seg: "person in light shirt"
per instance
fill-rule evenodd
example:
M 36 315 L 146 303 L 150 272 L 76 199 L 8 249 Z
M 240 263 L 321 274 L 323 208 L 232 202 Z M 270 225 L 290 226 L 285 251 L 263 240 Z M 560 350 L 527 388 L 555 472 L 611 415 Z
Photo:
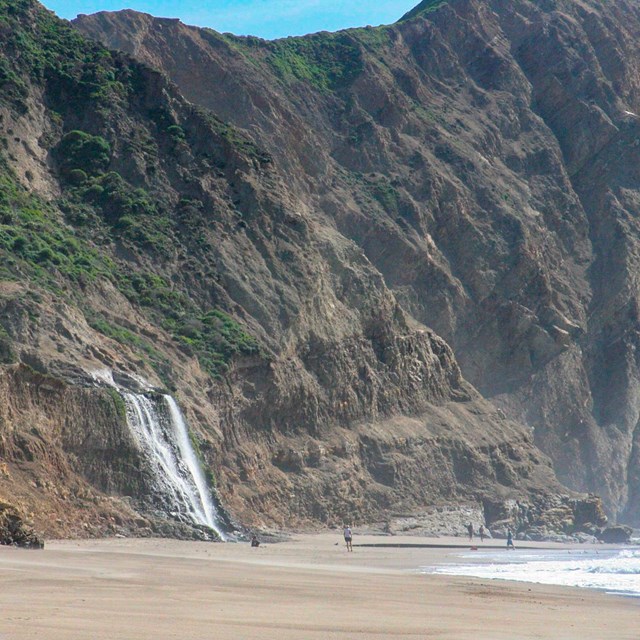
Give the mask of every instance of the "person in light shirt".
M 350 525 L 345 525 L 344 528 L 344 537 L 346 545 L 348 551 L 352 552 L 353 551 L 352 544 L 352 531 Z

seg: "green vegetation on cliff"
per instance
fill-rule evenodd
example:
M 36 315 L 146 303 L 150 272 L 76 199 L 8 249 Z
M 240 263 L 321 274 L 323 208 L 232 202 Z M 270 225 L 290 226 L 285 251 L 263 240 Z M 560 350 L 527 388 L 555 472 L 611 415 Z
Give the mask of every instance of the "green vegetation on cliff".
M 200 290 L 189 288 L 179 272 L 172 279 L 162 275 L 179 254 L 195 246 L 203 256 L 212 249 L 201 219 L 192 223 L 203 231 L 197 234 L 185 227 L 183 203 L 196 201 L 190 196 L 202 173 L 211 171 L 211 153 L 215 170 L 225 167 L 227 151 L 265 163 L 270 158 L 234 129 L 206 111 L 169 101 L 160 75 L 119 54 L 87 41 L 79 32 L 32 0 L 0 0 L 0 28 L 4 36 L 0 45 L 0 101 L 14 118 L 20 118 L 35 100 L 42 100 L 53 128 L 40 137 L 56 169 L 63 195 L 55 199 L 40 197 L 24 187 L 12 167 L 9 155 L 0 158 L 0 277 L 47 289 L 83 311 L 93 329 L 131 348 L 159 372 L 168 371 L 166 356 L 132 327 L 125 327 L 92 307 L 87 294 L 102 281 L 107 281 L 157 326 L 166 330 L 183 350 L 188 347 L 210 374 L 218 377 L 235 355 L 258 353 L 258 343 L 234 318 L 209 300 L 204 281 Z M 12 359 L 11 335 L 1 335 L 3 360 Z M 189 209 L 202 219 L 204 204 Z M 203 136 L 207 141 L 201 150 L 195 147 Z
M 6 279 L 27 279 L 53 290 L 59 290 L 65 280 L 72 285 L 84 285 L 101 275 L 106 277 L 114 266 L 97 249 L 82 241 L 71 227 L 61 224 L 59 211 L 17 184 L 6 164 L 0 164 L 0 252 L 3 258 L 0 276 Z
M 226 363 L 235 355 L 243 354 L 247 355 L 260 353 L 257 341 L 251 336 L 235 321 L 227 314 L 219 310 L 212 310 L 198 317 L 188 317 L 182 320 L 174 326 L 175 335 L 186 345 L 192 348 L 198 355 L 199 360 L 202 366 L 215 376 L 222 370 L 226 369 Z
M 80 183 L 85 182 L 88 176 L 99 174 L 107 168 L 110 162 L 111 150 L 109 143 L 100 136 L 94 136 L 83 131 L 73 130 L 63 136 L 58 146 L 57 150 L 61 172 L 69 178 L 71 182 Z
M 0 24 L 3 28 L 3 58 L 0 67 L 0 73 L 8 82 L 7 92 L 3 90 L 1 99 L 8 99 L 21 109 L 25 109 L 29 83 L 36 81 L 47 85 L 49 96 L 59 105 L 66 101 L 66 108 L 78 108 L 89 103 L 97 104 L 103 109 L 109 109 L 111 102 L 126 92 L 124 79 L 131 76 L 127 69 L 117 65 L 114 54 L 99 46 L 87 42 L 80 33 L 32 0 L 0 0 Z
M 421 15 L 431 13 L 448 4 L 448 0 L 424 0 L 414 8 L 401 17 L 401 21 L 411 19 Z
M 11 338 L 4 327 L 0 324 L 0 364 L 13 364 L 17 360 L 13 347 Z
M 311 83 L 315 87 L 323 91 L 332 90 L 349 83 L 359 75 L 363 67 L 363 57 L 358 43 L 348 33 L 340 32 L 336 34 L 323 34 L 300 38 L 287 38 L 266 43 L 269 53 L 267 60 L 285 80 L 294 79 Z

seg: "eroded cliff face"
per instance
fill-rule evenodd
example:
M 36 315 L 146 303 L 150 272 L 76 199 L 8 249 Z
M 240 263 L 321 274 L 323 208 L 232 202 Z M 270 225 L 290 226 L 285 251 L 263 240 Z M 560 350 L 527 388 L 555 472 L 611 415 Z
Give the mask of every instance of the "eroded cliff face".
M 557 474 L 570 488 L 600 492 L 610 514 L 638 523 L 640 409 L 637 352 L 638 322 L 638 183 L 640 6 L 633 0 L 601 1 L 452 0 L 423 3 L 395 25 L 267 42 L 256 38 L 237 38 L 129 11 L 82 16 L 74 23 L 83 33 L 129 53 L 169 75 L 186 97 L 246 131 L 287 175 L 287 192 L 302 202 L 315 224 L 328 227 L 360 248 L 403 310 L 444 338 L 454 351 L 464 376 L 508 416 L 533 428 L 535 442 L 552 458 Z
M 2 473 L 0 491 L 4 497 L 20 509 L 22 516 L 31 520 L 38 531 L 71 536 L 114 533 L 127 515 L 131 521 L 138 517 L 126 504 L 111 500 L 107 495 L 115 489 L 134 484 L 136 480 L 132 471 L 137 466 L 131 463 L 131 442 L 126 448 L 126 424 L 123 432 L 123 416 L 119 415 L 111 397 L 107 394 L 67 386 L 59 379 L 39 374 L 23 365 L 5 367 L 0 378 L 0 395 L 2 399 L 0 414 Z M 109 469 L 105 459 L 112 459 L 121 472 Z M 104 489 L 102 496 L 96 489 Z
M 288 60 L 282 80 L 275 76 L 271 93 L 255 88 L 252 101 L 270 100 L 292 127 L 286 131 L 295 149 L 273 144 L 279 134 L 275 114 L 270 132 L 253 136 L 186 100 L 161 73 L 90 41 L 30 0 L 2 1 L 0 125 L 3 143 L 0 170 L 0 439 L 6 471 L 0 481 L 3 498 L 14 499 L 46 535 L 99 535 L 107 532 L 180 534 L 180 527 L 153 509 L 149 484 L 116 393 L 96 385 L 96 372 L 104 370 L 173 394 L 182 406 L 204 464 L 212 471 L 220 499 L 234 520 L 247 525 L 299 527 L 342 519 L 380 520 L 399 508 L 412 512 L 438 502 L 492 504 L 521 499 L 551 510 L 559 501 L 567 507 L 566 531 L 577 525 L 576 505 L 525 428 L 484 399 L 463 377 L 450 345 L 424 322 L 428 308 L 454 328 L 459 310 L 475 310 L 467 284 L 451 274 L 456 245 L 480 240 L 470 224 L 471 214 L 485 211 L 487 264 L 504 275 L 511 245 L 489 232 L 493 225 L 518 225 L 515 212 L 496 222 L 451 172 L 439 178 L 440 222 L 451 243 L 449 258 L 427 231 L 434 218 L 406 186 L 392 184 L 393 170 L 360 172 L 370 162 L 390 163 L 390 152 L 405 154 L 404 139 L 415 159 L 415 189 L 426 189 L 428 153 L 416 138 L 431 116 L 411 106 L 421 116 L 400 137 L 365 114 L 383 94 L 366 86 L 373 77 L 369 57 L 352 58 L 351 36 L 336 36 L 341 63 L 329 72 L 311 69 L 309 82 L 299 81 L 301 53 Z M 578 348 L 571 340 L 567 349 L 537 326 L 532 312 L 530 330 L 560 353 Z M 584 214 L 567 181 L 556 195 L 578 217 Z M 286 107 L 285 90 L 314 109 L 313 129 L 299 105 Z M 565 310 L 564 320 L 553 316 L 559 337 L 570 331 L 575 313 Z M 206 32 L 214 48 L 233 49 L 227 40 Z M 263 107 L 236 107 L 240 118 L 267 111 Z M 388 31 L 393 34 L 431 24 L 421 20 Z M 572 241 L 589 257 L 590 243 L 578 235 Z M 456 270 L 476 272 L 460 253 Z M 399 38 L 384 31 L 383 52 Z M 424 135 L 437 135 L 440 125 L 424 129 Z M 563 300 L 549 294 L 549 310 Z M 341 103 L 345 120 L 333 123 Z M 576 266 L 576 283 L 585 274 Z
M 562 496 L 570 516 L 569 493 L 556 481 L 548 461 L 533 445 L 529 434 L 486 402 L 461 378 L 449 348 L 425 328 L 387 338 L 379 336 L 333 345 L 331 365 L 324 349 L 305 351 L 305 363 L 289 354 L 281 360 L 242 356 L 233 361 L 222 385 L 211 382 L 192 356 L 179 351 L 162 331 L 145 322 L 124 299 L 106 290 L 99 297 L 133 329 L 150 338 L 170 361 L 178 398 L 187 414 L 204 461 L 215 473 L 218 494 L 225 508 L 238 523 L 270 527 L 302 527 L 343 518 L 378 521 L 393 511 L 412 512 L 431 504 L 492 504 L 517 497 L 534 501 L 549 495 Z M 108 366 L 112 371 L 144 376 L 160 388 L 163 383 L 135 349 L 108 338 L 93 329 L 78 309 L 45 290 L 39 292 L 12 282 L 3 284 L 1 315 L 12 336 L 11 348 L 18 363 L 4 366 L 0 378 L 0 432 L 3 464 L 0 491 L 33 522 L 38 532 L 58 536 L 131 534 L 194 535 L 187 528 L 167 520 L 154 504 L 153 487 L 127 422 L 121 397 L 112 389 L 96 387 L 92 374 Z

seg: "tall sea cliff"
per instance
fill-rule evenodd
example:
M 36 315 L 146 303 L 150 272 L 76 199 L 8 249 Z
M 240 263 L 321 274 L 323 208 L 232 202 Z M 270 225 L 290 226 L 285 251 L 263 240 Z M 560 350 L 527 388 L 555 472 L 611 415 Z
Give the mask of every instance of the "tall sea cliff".
M 635 36 L 640 25 L 638 3 L 454 1 L 422 4 L 395 25 L 270 42 L 234 37 L 130 12 L 82 17 L 72 26 L 28 0 L 0 2 L 0 197 L 0 394 L 1 494 L 13 499 L 46 535 L 98 535 L 126 530 L 176 531 L 137 500 L 142 485 L 118 395 L 94 384 L 93 372 L 107 368 L 128 381 L 142 378 L 180 403 L 208 481 L 233 521 L 251 526 L 300 527 L 348 519 L 375 521 L 441 504 L 478 504 L 487 517 L 518 499 L 540 514 L 557 510 L 568 529 L 603 517 L 596 505 L 584 519 L 578 492 L 600 493 L 610 516 L 636 521 L 637 466 L 634 283 L 634 150 L 637 104 Z

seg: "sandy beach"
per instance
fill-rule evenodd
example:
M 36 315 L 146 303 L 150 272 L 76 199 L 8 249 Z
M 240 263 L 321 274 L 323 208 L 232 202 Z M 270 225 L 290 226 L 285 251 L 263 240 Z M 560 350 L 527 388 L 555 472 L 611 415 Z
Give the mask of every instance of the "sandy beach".
M 216 544 L 153 539 L 147 540 L 118 539 L 50 542 L 42 552 L 0 547 L 0 640 L 135 640 L 266 639 L 289 640 L 415 638 L 507 640 L 534 639 L 570 640 L 639 639 L 640 600 L 577 589 L 419 574 L 418 567 L 454 560 L 456 549 L 445 548 L 357 546 L 348 554 L 338 533 L 296 536 L 290 541 L 251 549 L 248 544 Z M 469 545 L 462 538 L 438 539 L 356 536 L 355 545 L 394 543 L 421 544 L 452 544 L 468 550 Z

